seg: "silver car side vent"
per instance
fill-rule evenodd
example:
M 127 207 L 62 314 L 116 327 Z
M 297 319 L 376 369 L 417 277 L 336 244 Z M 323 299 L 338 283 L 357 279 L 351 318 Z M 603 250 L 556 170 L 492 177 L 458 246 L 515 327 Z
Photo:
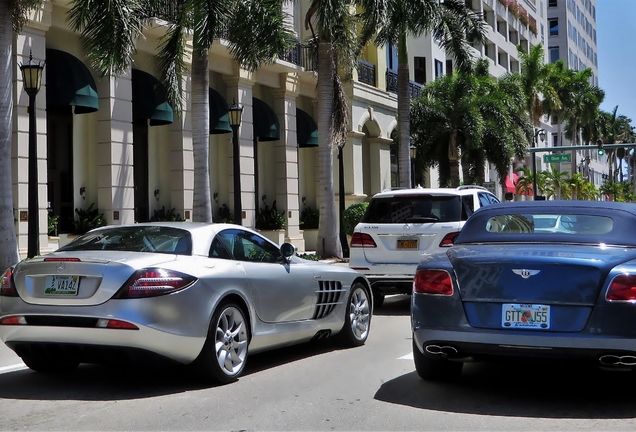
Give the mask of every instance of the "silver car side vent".
M 317 292 L 316 291 L 317 297 L 316 307 L 313 315 L 313 319 L 320 319 L 329 315 L 337 305 L 341 303 L 340 299 L 344 291 L 340 281 L 319 281 L 319 288 Z

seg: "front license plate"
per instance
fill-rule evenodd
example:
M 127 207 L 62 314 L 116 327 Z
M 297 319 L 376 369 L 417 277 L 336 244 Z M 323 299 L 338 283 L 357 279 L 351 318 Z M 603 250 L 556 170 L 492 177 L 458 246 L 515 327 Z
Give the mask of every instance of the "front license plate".
M 418 249 L 418 240 L 416 239 L 405 239 L 401 240 L 397 240 L 397 249 Z
M 45 288 L 44 293 L 48 295 L 77 295 L 80 277 L 71 275 L 52 275 L 45 278 Z
M 550 306 L 533 304 L 502 304 L 502 327 L 511 328 L 550 329 Z

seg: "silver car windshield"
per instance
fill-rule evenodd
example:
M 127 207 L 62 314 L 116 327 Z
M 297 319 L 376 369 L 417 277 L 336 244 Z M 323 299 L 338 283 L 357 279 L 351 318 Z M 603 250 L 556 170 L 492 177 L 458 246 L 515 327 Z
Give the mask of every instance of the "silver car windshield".
M 192 240 L 189 231 L 172 227 L 154 226 L 136 226 L 134 227 L 115 227 L 87 233 L 79 237 L 69 244 L 62 247 L 57 251 L 87 251 L 100 250 L 165 253 L 183 255 L 192 255 Z

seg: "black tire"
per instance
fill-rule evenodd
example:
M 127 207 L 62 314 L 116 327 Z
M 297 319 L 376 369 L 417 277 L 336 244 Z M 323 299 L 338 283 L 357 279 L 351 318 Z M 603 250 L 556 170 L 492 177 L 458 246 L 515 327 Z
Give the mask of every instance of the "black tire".
M 22 360 L 26 365 L 27 367 L 36 372 L 46 374 L 64 374 L 72 372 L 79 366 L 79 362 L 77 361 L 66 359 L 52 359 L 48 358 L 46 359 L 38 357 L 27 356 L 23 356 Z
M 343 345 L 353 347 L 364 345 L 368 337 L 370 329 L 372 313 L 371 308 L 371 301 L 368 289 L 363 283 L 355 282 L 351 288 L 346 308 L 343 328 L 336 336 Z
M 373 292 L 373 300 L 374 310 L 376 310 L 382 306 L 384 302 L 385 298 L 385 293 L 380 290 L 374 287 Z
M 249 333 L 249 325 L 244 310 L 238 305 L 232 302 L 227 302 L 219 305 L 213 315 L 209 327 L 206 341 L 195 363 L 196 368 L 200 378 L 207 382 L 225 384 L 236 381 L 243 372 L 248 357 Z M 219 350 L 215 349 L 219 342 Z
M 420 351 L 413 339 L 413 354 L 415 367 L 418 374 L 422 379 L 429 381 L 452 381 L 458 379 L 461 374 L 463 363 L 458 361 L 451 361 L 446 358 L 435 359 L 427 356 Z

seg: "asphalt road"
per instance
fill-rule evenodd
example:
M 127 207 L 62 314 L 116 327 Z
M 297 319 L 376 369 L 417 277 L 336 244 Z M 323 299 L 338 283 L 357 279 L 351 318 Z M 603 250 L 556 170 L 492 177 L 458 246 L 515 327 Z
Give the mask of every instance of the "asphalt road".
M 198 430 L 241 431 L 274 430 L 296 431 L 385 430 L 395 431 L 456 430 L 484 431 L 547 430 L 636 430 L 636 379 L 633 374 L 611 373 L 556 364 L 468 365 L 459 383 L 441 384 L 423 382 L 415 373 L 411 356 L 408 297 L 388 297 L 385 305 L 373 318 L 371 335 L 365 347 L 343 350 L 329 340 L 251 356 L 244 375 L 237 383 L 215 387 L 203 387 L 185 369 L 150 371 L 142 366 L 118 369 L 83 365 L 71 376 L 45 376 L 26 370 L 6 347 L 0 347 L 0 430 Z

